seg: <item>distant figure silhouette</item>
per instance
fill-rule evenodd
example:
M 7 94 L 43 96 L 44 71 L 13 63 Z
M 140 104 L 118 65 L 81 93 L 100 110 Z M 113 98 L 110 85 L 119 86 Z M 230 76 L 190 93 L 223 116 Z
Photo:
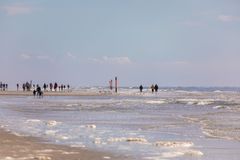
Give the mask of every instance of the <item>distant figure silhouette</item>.
M 141 93 L 143 90 L 143 86 L 141 84 L 139 88 L 140 90 Z
M 58 85 L 55 81 L 54 88 L 54 90 L 57 91 Z
M 156 84 L 154 88 L 156 93 L 157 91 L 158 93 L 158 85 Z
M 37 93 L 38 97 L 42 97 L 43 95 L 43 91 L 42 93 L 41 88 L 38 84 L 37 87 Z
M 152 83 L 151 87 L 152 93 L 154 92 L 155 88 L 155 87 Z
M 34 88 L 33 93 L 34 98 L 36 95 L 36 90 Z

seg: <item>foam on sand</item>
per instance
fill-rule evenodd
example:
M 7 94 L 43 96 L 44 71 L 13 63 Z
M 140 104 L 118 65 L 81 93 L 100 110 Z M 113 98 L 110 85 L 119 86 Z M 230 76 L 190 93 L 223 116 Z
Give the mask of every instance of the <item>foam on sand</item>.
M 190 105 L 199 105 L 200 106 L 205 105 L 209 105 L 214 103 L 214 99 L 177 99 L 176 102 L 179 103 Z
M 96 125 L 92 124 L 88 124 L 90 125 L 85 125 L 86 129 L 87 128 L 95 129 L 96 127 Z
M 51 136 L 55 136 L 57 132 L 56 130 L 47 130 L 46 129 L 45 134 Z
M 144 103 L 151 104 L 165 104 L 166 103 L 165 100 L 152 100 L 150 101 L 151 100 L 147 101 Z
M 133 137 L 128 137 L 130 138 L 125 137 L 121 137 L 119 138 L 110 138 L 109 137 L 108 142 L 126 142 L 141 143 L 147 143 L 148 142 L 145 138 Z
M 41 123 L 42 121 L 38 119 L 29 119 L 25 122 L 30 123 Z
M 58 122 L 54 120 L 51 120 L 47 122 L 46 123 L 48 127 L 53 127 L 59 124 L 61 124 L 61 122 Z
M 223 106 L 219 105 L 212 108 L 215 109 L 226 109 L 224 108 L 229 109 L 229 107 L 227 106 Z
M 147 140 L 143 138 L 133 137 L 135 138 L 128 138 L 127 137 L 126 142 L 132 142 L 143 143 L 147 143 Z
M 186 156 L 196 157 L 203 156 L 203 153 L 201 151 L 197 150 L 191 149 L 194 145 L 192 142 L 176 141 L 157 141 L 156 143 L 155 141 L 155 146 L 159 147 L 163 147 L 169 150 L 169 151 L 161 153 L 161 157 L 164 158 L 172 158 Z
M 157 141 L 156 143 L 155 141 L 155 146 L 167 147 L 174 148 L 188 148 L 193 146 L 194 144 L 191 142 L 187 142 L 173 141 Z

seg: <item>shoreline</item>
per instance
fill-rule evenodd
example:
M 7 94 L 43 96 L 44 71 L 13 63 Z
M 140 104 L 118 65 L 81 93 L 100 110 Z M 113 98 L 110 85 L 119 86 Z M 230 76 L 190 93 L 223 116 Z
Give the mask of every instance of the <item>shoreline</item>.
M 110 92 L 102 91 L 97 92 L 81 91 L 56 91 L 58 92 L 52 91 L 45 91 L 43 95 L 44 96 L 99 96 L 116 95 L 114 94 L 113 93 L 109 91 Z M 32 91 L 0 91 L 0 96 L 33 96 L 33 95 Z
M 19 136 L 15 135 L 12 133 L 3 129 L 4 128 L 0 128 L 0 159 L 3 160 L 26 159 L 24 160 L 97 160 L 112 159 L 116 160 L 125 159 L 129 159 L 129 157 L 124 156 L 120 156 L 110 153 L 102 152 L 93 150 L 89 150 L 85 148 L 69 147 L 69 146 L 53 144 L 46 143 L 46 141 L 42 140 L 39 138 L 23 136 Z

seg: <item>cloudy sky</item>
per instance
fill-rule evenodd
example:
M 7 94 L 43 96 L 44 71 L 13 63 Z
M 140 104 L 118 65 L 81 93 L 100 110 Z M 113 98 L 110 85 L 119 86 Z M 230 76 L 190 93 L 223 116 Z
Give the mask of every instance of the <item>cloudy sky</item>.
M 161 86 L 240 86 L 240 0 L 128 0 L 45 0 L 0 0 L 0 81 L 5 81 L 12 85 L 32 79 L 35 83 L 50 82 L 56 81 L 80 86 L 107 85 L 109 80 L 118 75 L 121 86 L 149 85 L 156 82 Z

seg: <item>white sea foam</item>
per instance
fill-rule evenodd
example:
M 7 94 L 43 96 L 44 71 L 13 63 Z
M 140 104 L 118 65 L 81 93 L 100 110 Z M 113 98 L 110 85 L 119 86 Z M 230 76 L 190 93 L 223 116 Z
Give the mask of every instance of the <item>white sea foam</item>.
M 57 132 L 56 130 L 47 130 L 46 129 L 45 134 L 51 136 L 55 136 Z
M 215 109 L 226 109 L 224 108 L 229 109 L 229 107 L 227 106 L 223 106 L 219 105 L 212 108 Z
M 101 144 L 102 142 L 101 143 L 101 138 L 95 138 L 94 143 L 95 144 Z
M 57 135 L 56 138 L 63 140 L 66 140 L 71 139 L 67 136 L 61 135 Z
M 209 105 L 214 103 L 214 99 L 177 99 L 176 102 L 190 105 Z
M 84 144 L 80 143 L 81 144 L 77 143 L 79 144 L 74 144 L 70 145 L 70 147 L 77 148 L 86 148 L 86 146 Z
M 58 122 L 54 120 L 49 120 L 51 121 L 47 121 L 46 123 L 48 127 L 53 127 L 59 124 L 61 124 L 61 122 Z
M 129 142 L 143 143 L 147 143 L 147 140 L 144 138 L 133 137 L 131 138 L 127 138 L 126 141 Z
M 65 106 L 70 107 L 75 107 L 81 105 L 79 104 L 68 104 Z
M 223 91 L 219 90 L 215 90 L 214 92 L 217 93 L 221 93 Z
M 86 129 L 87 128 L 95 129 L 96 127 L 96 125 L 92 124 L 88 124 L 90 125 L 85 125 Z
M 62 154 L 69 155 L 74 154 L 78 154 L 78 152 L 69 152 L 63 151 Z
M 110 138 L 109 137 L 108 142 L 126 142 L 141 143 L 148 143 L 148 142 L 145 138 L 133 137 L 128 137 L 130 138 L 125 137 L 121 137 L 119 138 Z
M 188 150 L 184 152 L 184 155 L 187 156 L 196 157 L 205 155 L 200 151 L 196 150 Z
M 163 104 L 167 102 L 164 100 L 150 100 L 152 101 L 147 101 L 144 103 L 151 104 Z
M 51 149 L 45 149 L 43 150 L 38 150 L 35 152 L 40 153 L 50 153 L 54 151 Z
M 172 151 L 170 152 L 163 152 L 161 155 L 162 158 L 173 158 L 180 157 L 184 155 L 184 153 L 179 151 Z
M 111 142 L 121 142 L 126 141 L 126 137 L 121 137 L 119 138 L 110 138 L 106 141 Z
M 191 142 L 187 142 L 173 141 L 158 141 L 154 143 L 156 144 L 154 145 L 163 147 L 178 148 L 188 148 L 193 146 L 194 144 Z
M 29 119 L 25 122 L 30 123 L 41 123 L 42 121 L 38 119 Z

